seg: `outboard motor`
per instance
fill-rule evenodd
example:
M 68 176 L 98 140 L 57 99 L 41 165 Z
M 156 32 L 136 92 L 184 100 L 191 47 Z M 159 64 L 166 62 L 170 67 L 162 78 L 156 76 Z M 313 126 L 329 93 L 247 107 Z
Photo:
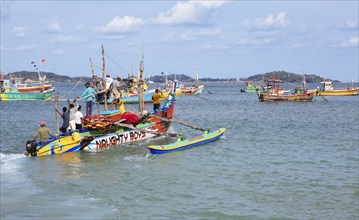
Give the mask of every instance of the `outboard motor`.
M 36 149 L 38 145 L 37 144 L 35 140 L 29 140 L 31 141 L 27 141 L 26 144 L 26 148 L 27 152 L 31 154 L 31 156 L 36 156 Z

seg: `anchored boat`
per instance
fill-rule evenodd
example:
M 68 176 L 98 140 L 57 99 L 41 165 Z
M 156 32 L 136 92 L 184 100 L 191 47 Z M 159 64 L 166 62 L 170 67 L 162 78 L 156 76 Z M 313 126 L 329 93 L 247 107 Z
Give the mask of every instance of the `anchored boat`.
M 345 89 L 340 89 L 334 90 L 333 86 L 331 81 L 325 81 L 320 83 L 324 84 L 323 85 L 323 89 L 318 89 L 317 94 L 319 96 L 355 96 L 358 94 L 358 90 L 354 87 L 354 82 L 352 81 L 351 85 L 349 88 Z

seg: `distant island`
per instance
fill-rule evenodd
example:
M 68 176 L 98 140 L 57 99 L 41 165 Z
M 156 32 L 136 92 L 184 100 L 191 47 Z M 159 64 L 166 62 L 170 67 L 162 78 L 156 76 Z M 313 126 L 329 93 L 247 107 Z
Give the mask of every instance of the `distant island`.
M 271 78 L 274 73 L 277 80 L 278 78 L 284 82 L 297 83 L 301 83 L 303 78 L 301 74 L 292 73 L 284 71 L 273 71 L 263 74 L 259 74 L 255 75 L 245 78 L 200 78 L 199 81 L 202 82 L 229 82 L 258 81 L 262 81 L 262 79 L 266 79 Z M 87 77 L 83 76 L 77 77 L 72 77 L 64 75 L 60 75 L 50 72 L 45 72 L 41 74 L 46 75 L 46 79 L 51 82 L 76 82 L 80 80 L 85 81 L 92 81 L 92 77 Z M 35 81 L 38 80 L 38 72 L 23 71 L 19 71 L 2 75 L 5 79 L 19 77 L 25 80 L 31 80 Z M 172 80 L 176 79 L 181 81 L 185 83 L 192 83 L 196 80 L 191 77 L 184 74 L 171 74 L 167 76 L 167 80 Z M 306 82 L 311 83 L 317 83 L 322 82 L 325 80 L 329 80 L 335 82 L 341 82 L 337 80 L 333 80 L 315 75 L 309 75 L 305 74 Z M 152 81 L 156 83 L 165 83 L 166 76 L 163 74 L 159 75 L 152 76 L 145 79 Z

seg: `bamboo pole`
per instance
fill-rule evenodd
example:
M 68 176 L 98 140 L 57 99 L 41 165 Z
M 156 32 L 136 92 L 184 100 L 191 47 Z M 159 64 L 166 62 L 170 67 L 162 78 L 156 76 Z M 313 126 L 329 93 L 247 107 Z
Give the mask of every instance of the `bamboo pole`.
M 58 102 L 57 91 L 55 87 L 54 90 L 54 99 L 55 115 L 56 129 L 56 133 L 58 133 L 59 129 L 58 119 L 58 115 L 56 111 L 56 110 L 58 107 Z
M 97 82 L 95 81 L 98 81 L 94 78 L 96 78 L 94 72 L 93 64 L 91 59 L 90 57 L 90 62 L 92 73 L 93 81 L 93 85 L 96 92 L 97 92 L 98 88 L 97 90 Z M 98 112 L 99 115 L 100 113 L 100 104 L 101 103 L 97 102 Z
M 102 47 L 102 59 L 103 63 L 102 74 L 102 88 L 105 88 L 106 86 L 105 81 L 104 83 L 105 75 L 105 62 L 104 53 L 104 49 L 103 45 L 101 45 Z M 104 98 L 105 111 L 107 111 L 108 107 L 107 109 L 107 97 L 105 93 Z
M 210 129 L 207 129 L 195 126 L 195 125 L 188 124 L 188 123 L 172 119 L 169 119 L 154 115 L 149 115 L 149 117 L 150 117 L 158 119 L 169 122 L 177 123 L 185 126 L 190 127 L 197 130 L 206 131 Z
M 160 132 L 144 129 L 134 127 L 132 124 L 118 123 L 114 123 L 118 126 L 128 128 L 134 130 L 141 131 L 147 133 L 158 135 L 164 135 L 173 137 L 177 137 L 179 136 L 183 137 L 185 136 L 180 134 L 174 133 L 164 132 Z

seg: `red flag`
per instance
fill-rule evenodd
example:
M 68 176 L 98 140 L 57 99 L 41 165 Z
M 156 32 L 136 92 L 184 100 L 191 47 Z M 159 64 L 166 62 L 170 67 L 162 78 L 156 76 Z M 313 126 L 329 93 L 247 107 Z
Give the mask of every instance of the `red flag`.
M 46 59 L 42 59 L 41 62 L 46 62 Z

